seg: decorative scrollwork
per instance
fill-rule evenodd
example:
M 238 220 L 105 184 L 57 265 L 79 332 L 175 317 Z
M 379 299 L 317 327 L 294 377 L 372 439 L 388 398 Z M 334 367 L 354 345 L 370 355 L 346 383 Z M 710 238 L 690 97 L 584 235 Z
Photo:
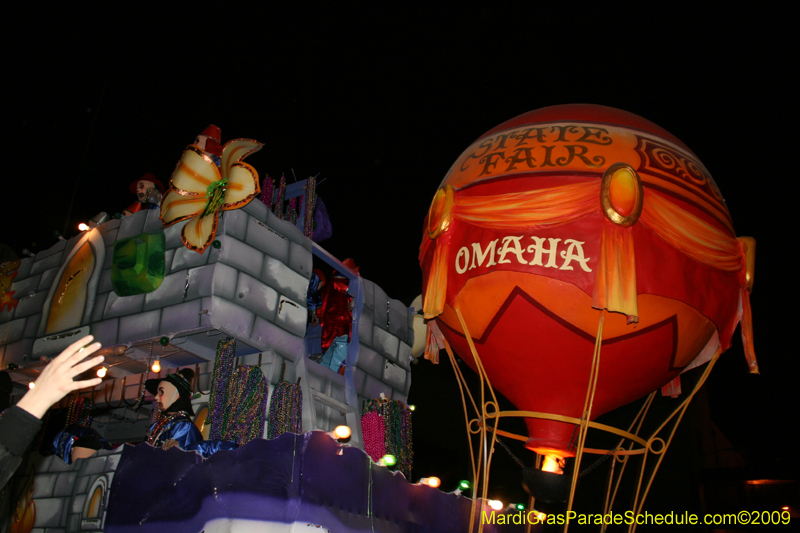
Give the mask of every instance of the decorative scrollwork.
M 716 184 L 711 176 L 701 163 L 687 154 L 677 151 L 673 147 L 650 138 L 637 136 L 638 142 L 636 150 L 642 160 L 638 171 L 658 176 L 671 181 L 678 180 L 678 184 L 688 184 L 698 188 L 721 201 L 723 198 Z

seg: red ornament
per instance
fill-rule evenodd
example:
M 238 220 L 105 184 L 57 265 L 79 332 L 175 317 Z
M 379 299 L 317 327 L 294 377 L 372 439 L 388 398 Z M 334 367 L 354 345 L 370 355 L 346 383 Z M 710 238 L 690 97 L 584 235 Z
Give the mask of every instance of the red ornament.
M 206 127 L 200 135 L 205 137 L 205 145 L 203 148 L 207 153 L 221 157 L 223 149 L 221 142 L 221 129 L 217 126 L 212 124 Z M 198 136 L 198 141 L 201 139 Z

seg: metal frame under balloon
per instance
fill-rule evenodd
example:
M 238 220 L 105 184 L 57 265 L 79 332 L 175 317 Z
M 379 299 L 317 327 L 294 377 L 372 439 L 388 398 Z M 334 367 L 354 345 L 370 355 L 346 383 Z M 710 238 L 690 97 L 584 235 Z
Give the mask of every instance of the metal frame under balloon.
M 531 411 L 499 411 L 497 399 L 460 310 L 456 306 L 455 310 L 466 338 L 480 378 L 480 409 L 468 387 L 449 344 L 445 338 L 445 346 L 460 389 L 469 439 L 470 455 L 473 479 L 472 517 L 469 532 L 475 531 L 474 517 L 478 497 L 487 500 L 491 462 L 498 435 L 527 442 L 528 437 L 498 429 L 499 419 L 504 418 L 536 418 L 576 424 L 578 430 L 578 442 L 566 513 L 572 509 L 581 462 L 584 453 L 614 456 L 609 471 L 603 511 L 604 515 L 611 511 L 629 456 L 643 455 L 639 473 L 632 508 L 635 513 L 641 513 L 650 488 L 678 427 L 692 399 L 705 382 L 722 352 L 720 348 L 713 356 L 693 389 L 674 411 L 667 417 L 649 437 L 643 438 L 639 433 L 657 391 L 651 392 L 626 431 L 611 426 L 590 421 L 599 368 L 605 310 L 599 310 L 598 327 L 588 388 L 581 418 Z M 608 450 L 584 447 L 589 427 L 622 437 L 617 447 Z M 476 454 L 471 435 L 480 434 L 480 444 Z M 467 396 L 478 417 L 469 419 Z M 542 455 L 536 454 L 535 468 L 541 468 Z M 535 499 L 530 496 L 528 508 L 534 510 Z M 646 474 L 649 459 L 656 457 L 655 462 Z M 627 530 L 632 533 L 636 530 L 635 520 Z M 477 532 L 483 533 L 483 521 L 479 521 Z M 569 523 L 565 523 L 563 531 L 568 532 Z M 616 474 L 616 463 L 622 466 Z M 529 522 L 526 531 L 530 532 L 532 526 Z M 602 525 L 601 532 L 606 531 L 606 525 Z M 657 436 L 666 431 L 664 438 Z M 624 447 L 626 439 L 630 443 Z M 666 429 L 672 421 L 672 427 Z M 487 394 L 492 397 L 487 401 Z

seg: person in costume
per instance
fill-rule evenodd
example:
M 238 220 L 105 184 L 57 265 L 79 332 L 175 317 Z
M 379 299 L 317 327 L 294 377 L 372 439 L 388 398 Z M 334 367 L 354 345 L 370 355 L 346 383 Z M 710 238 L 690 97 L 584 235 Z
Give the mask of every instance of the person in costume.
M 326 282 L 325 274 L 319 269 L 315 268 L 311 275 L 307 291 L 307 298 L 308 318 L 306 328 L 305 340 L 307 353 L 310 359 L 318 363 L 320 362 L 323 356 L 323 351 L 321 345 L 321 338 L 322 330 L 318 316 L 321 312 L 322 302 L 322 291 Z
M 145 383 L 146 390 L 155 396 L 158 408 L 163 415 L 148 429 L 146 441 L 153 446 L 166 450 L 176 446 L 186 451 L 196 451 L 206 458 L 221 450 L 231 450 L 237 448 L 236 444 L 226 441 L 204 441 L 199 429 L 195 426 L 190 417 L 195 416 L 191 403 L 191 386 L 190 381 L 194 376 L 194 372 L 189 369 L 183 369 L 162 379 L 148 379 Z
M 53 453 L 60 458 L 68 465 L 78 459 L 87 458 L 93 455 L 100 449 L 111 449 L 110 444 L 93 429 L 75 424 L 59 432 L 56 436 L 53 443 Z
M 133 214 L 143 209 L 159 209 L 160 207 L 164 192 L 164 186 L 153 174 L 148 172 L 141 177 L 130 184 L 129 188 L 131 192 L 137 196 L 137 201 L 134 202 L 122 212 L 125 216 Z
M 314 326 L 319 326 L 319 319 L 317 315 L 322 306 L 322 289 L 325 287 L 326 279 L 324 274 L 319 268 L 314 268 L 309 281 L 307 292 L 308 323 Z
M 349 343 L 352 321 L 352 313 L 353 305 L 352 296 L 348 293 L 349 279 L 339 273 L 334 271 L 330 279 L 322 289 L 322 295 L 321 310 L 318 314 L 322 328 L 322 340 L 321 345 L 323 352 L 326 352 L 336 338 L 346 334 Z M 358 274 L 359 269 L 353 260 L 349 258 L 342 263 Z
M 207 153 L 219 168 L 221 165 L 221 159 L 223 147 L 221 143 L 221 129 L 217 126 L 212 124 L 205 128 L 201 134 L 196 137 L 194 144 Z

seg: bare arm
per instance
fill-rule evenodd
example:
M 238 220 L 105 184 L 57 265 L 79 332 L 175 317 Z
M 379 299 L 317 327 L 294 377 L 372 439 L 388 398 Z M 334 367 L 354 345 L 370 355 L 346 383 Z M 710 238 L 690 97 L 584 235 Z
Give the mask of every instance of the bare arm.
M 46 366 L 35 382 L 35 388 L 29 390 L 16 405 L 37 418 L 42 418 L 50 407 L 74 390 L 95 386 L 102 382 L 101 377 L 83 381 L 73 381 L 73 378 L 105 360 L 103 356 L 98 356 L 86 361 L 80 362 L 101 347 L 100 343 L 87 344 L 94 339 L 91 335 L 83 338 L 72 344 Z

